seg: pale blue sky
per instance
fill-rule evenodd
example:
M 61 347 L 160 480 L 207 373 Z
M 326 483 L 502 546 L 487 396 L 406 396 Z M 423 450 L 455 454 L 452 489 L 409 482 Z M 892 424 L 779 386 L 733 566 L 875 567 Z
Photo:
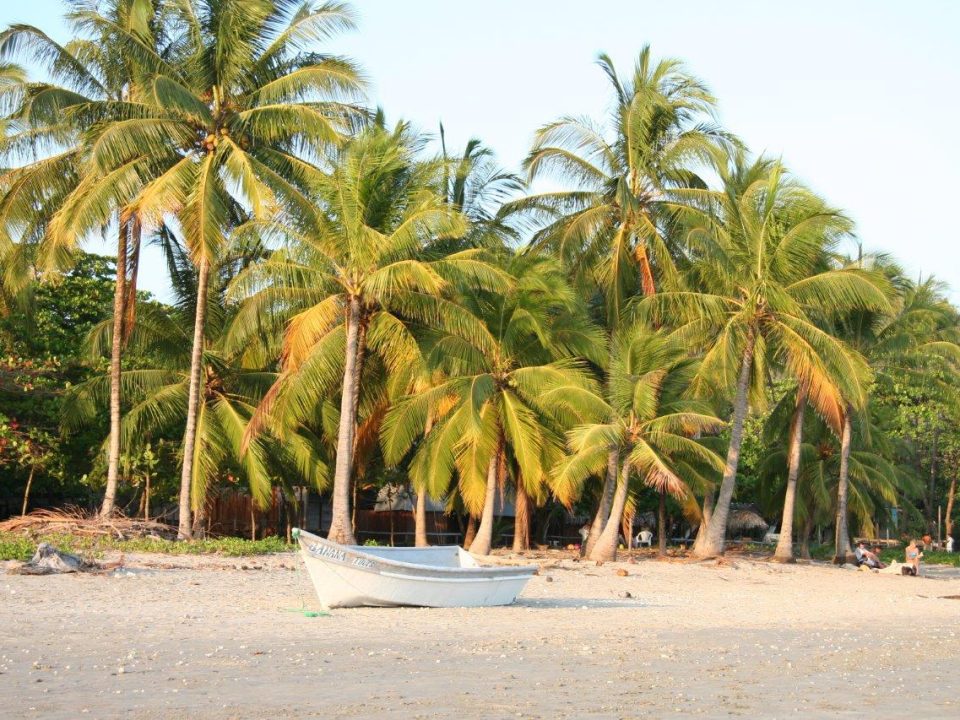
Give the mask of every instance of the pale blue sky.
M 960 3 L 952 0 L 867 0 L 786 2 L 691 0 L 683 3 L 616 0 L 486 0 L 479 2 L 436 0 L 354 0 L 361 28 L 328 49 L 356 58 L 372 81 L 371 102 L 384 106 L 391 120 L 403 117 L 432 132 L 441 119 L 454 146 L 475 135 L 494 148 L 503 166 L 518 168 L 536 127 L 565 113 L 602 117 L 609 99 L 606 81 L 593 62 L 600 51 L 609 53 L 624 73 L 643 44 L 649 42 L 657 56 L 678 56 L 711 87 L 720 102 L 721 121 L 753 149 L 781 157 L 803 180 L 853 217 L 865 247 L 893 252 L 913 273 L 934 274 L 960 291 L 960 233 L 953 215 L 960 189 L 960 142 L 952 126 L 960 114 Z M 63 37 L 59 0 L 1 1 L 0 24 L 29 21 Z M 142 274 L 146 288 L 164 297 L 166 283 L 161 263 L 149 261 Z

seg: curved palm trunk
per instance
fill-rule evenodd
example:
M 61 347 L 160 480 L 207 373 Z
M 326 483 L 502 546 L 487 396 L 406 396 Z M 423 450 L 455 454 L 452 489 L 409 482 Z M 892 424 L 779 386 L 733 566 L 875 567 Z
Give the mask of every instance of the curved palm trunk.
M 622 517 L 628 496 L 630 464 L 626 459 L 621 469 L 609 517 L 604 530 L 593 549 L 589 558 L 596 561 L 616 561 L 620 521 Z
M 522 552 L 530 549 L 530 502 L 529 497 L 524 487 L 522 478 L 518 473 L 515 501 L 515 522 L 513 543 L 512 548 L 514 552 Z
M 332 502 L 332 518 L 328 539 L 341 544 L 355 544 L 350 511 L 350 497 L 356 429 L 357 409 L 361 368 L 361 310 L 359 298 L 350 297 L 347 317 L 347 336 L 338 438 Z
M 202 362 L 208 286 L 211 267 L 208 259 L 204 257 L 201 261 L 199 267 L 197 294 L 189 386 L 188 407 L 183 446 L 183 458 L 179 504 L 179 516 L 178 539 L 191 539 L 193 530 L 191 520 L 191 492 L 200 400 L 202 389 Z
M 667 553 L 667 536 L 666 499 L 666 492 L 661 489 L 659 496 L 657 526 L 658 532 L 658 554 L 665 557 Z
M 721 485 L 714 510 L 710 520 L 703 542 L 699 548 L 694 547 L 693 556 L 700 558 L 715 557 L 723 553 L 730 505 L 735 487 L 739 458 L 748 406 L 748 390 L 754 350 L 754 341 L 751 336 L 747 343 L 738 380 L 732 420 L 731 437 Z
M 788 476 L 779 536 L 773 559 L 782 562 L 795 562 L 792 538 L 797 486 L 800 465 L 802 438 L 802 427 L 806 405 L 806 392 L 800 389 L 798 396 L 791 431 L 788 458 Z
M 115 290 L 114 294 L 110 370 L 110 405 L 109 409 L 110 427 L 108 450 L 107 482 L 103 501 L 99 515 L 104 518 L 111 516 L 115 511 L 116 496 L 119 478 L 121 415 L 121 406 L 122 350 L 124 338 L 124 327 L 125 305 L 127 298 L 126 280 L 127 274 L 127 248 L 129 229 L 129 223 L 125 220 L 120 220 L 117 249 Z
M 848 406 L 845 413 L 841 439 L 841 449 L 838 488 L 837 514 L 835 524 L 835 555 L 833 561 L 836 564 L 853 563 L 854 556 L 850 541 L 848 526 L 848 494 L 849 462 L 852 438 L 852 409 Z
M 500 466 L 500 455 L 502 451 L 502 447 L 499 443 L 497 449 L 491 457 L 487 474 L 485 499 L 479 527 L 473 540 L 468 549 L 471 553 L 485 555 L 490 554 L 492 543 L 492 535 L 494 519 L 494 508 L 496 489 L 498 485 L 498 470 Z
M 614 493 L 616 488 L 617 472 L 619 461 L 619 448 L 614 448 L 609 451 L 607 469 L 602 493 L 598 509 L 593 519 L 587 540 L 581 550 L 581 557 L 590 555 L 605 526 L 610 514 Z
M 701 521 L 693 547 L 693 553 L 696 554 L 703 546 L 706 541 L 708 527 L 712 517 L 715 499 L 715 490 L 712 488 L 705 492 L 701 517 Z
M 415 547 L 428 547 L 429 545 L 427 530 L 427 496 L 425 487 L 417 488 L 417 497 L 415 509 Z M 432 418 L 428 415 L 425 425 L 424 437 L 427 437 L 431 432 L 433 423 Z

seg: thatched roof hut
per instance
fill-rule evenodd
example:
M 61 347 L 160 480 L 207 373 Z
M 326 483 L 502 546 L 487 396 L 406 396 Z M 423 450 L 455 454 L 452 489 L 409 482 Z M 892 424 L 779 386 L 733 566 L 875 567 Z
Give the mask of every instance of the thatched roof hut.
M 768 529 L 769 525 L 754 506 L 747 504 L 732 504 L 730 510 L 728 518 L 728 533 L 735 534 L 760 530 L 765 531 Z

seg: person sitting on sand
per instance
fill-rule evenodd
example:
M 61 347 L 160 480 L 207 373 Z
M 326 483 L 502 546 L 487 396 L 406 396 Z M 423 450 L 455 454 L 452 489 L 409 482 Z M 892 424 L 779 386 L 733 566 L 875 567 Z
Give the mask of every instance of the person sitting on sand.
M 856 544 L 855 555 L 858 567 L 864 565 L 871 569 L 882 569 L 886 567 L 880 560 L 879 556 L 866 548 L 865 544 L 861 541 Z
M 920 551 L 915 539 L 912 539 L 910 543 L 905 550 L 905 557 L 906 565 L 911 568 L 911 574 L 915 576 L 919 575 L 919 568 L 920 560 L 923 556 L 923 552 Z

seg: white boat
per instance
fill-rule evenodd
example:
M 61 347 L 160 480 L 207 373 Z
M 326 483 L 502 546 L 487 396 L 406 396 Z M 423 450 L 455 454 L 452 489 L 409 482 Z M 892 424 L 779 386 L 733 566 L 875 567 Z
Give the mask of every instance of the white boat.
M 438 546 L 425 548 L 345 546 L 298 529 L 295 534 L 299 542 L 302 556 L 323 608 L 374 606 L 472 607 L 506 605 L 514 601 L 530 578 L 538 570 L 536 566 L 487 567 L 479 565 L 472 555 L 458 546 Z

